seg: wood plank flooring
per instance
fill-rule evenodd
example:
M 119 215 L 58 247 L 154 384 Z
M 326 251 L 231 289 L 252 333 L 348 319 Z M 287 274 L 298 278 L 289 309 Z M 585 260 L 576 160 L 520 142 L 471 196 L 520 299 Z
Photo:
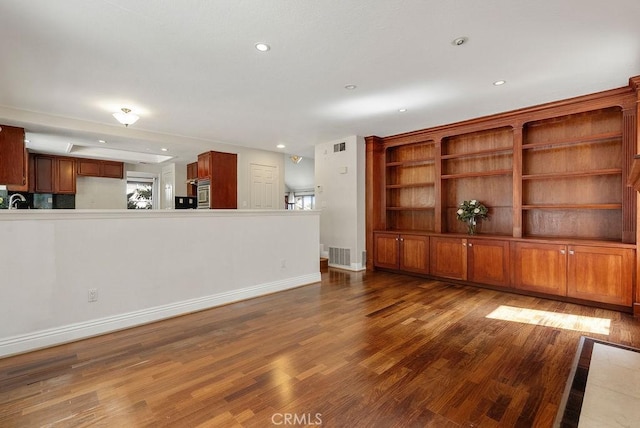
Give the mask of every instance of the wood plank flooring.
M 549 427 L 554 419 L 581 335 L 640 348 L 640 322 L 628 314 L 388 273 L 354 273 L 330 270 L 320 283 L 44 350 L 0 360 L 0 427 L 34 427 L 43 426 L 210 427 L 321 426 L 330 427 Z M 486 317 L 497 309 L 504 306 L 550 312 L 552 316 L 531 320 L 539 325 Z M 575 329 L 577 316 L 611 319 L 610 334 L 587 333 L 563 328 L 561 312 Z M 588 327 L 588 320 L 576 325 Z

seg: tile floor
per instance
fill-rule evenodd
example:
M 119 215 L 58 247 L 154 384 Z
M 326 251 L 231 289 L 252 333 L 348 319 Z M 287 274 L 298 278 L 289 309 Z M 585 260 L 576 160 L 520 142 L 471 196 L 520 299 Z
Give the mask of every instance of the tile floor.
M 578 426 L 582 428 L 625 427 L 640 427 L 640 353 L 599 343 L 594 343 L 583 403 Z
M 570 386 L 565 393 L 561 407 L 563 411 L 556 422 L 555 427 L 602 428 L 616 427 L 640 428 L 640 350 L 583 337 L 577 352 L 573 369 L 568 382 Z

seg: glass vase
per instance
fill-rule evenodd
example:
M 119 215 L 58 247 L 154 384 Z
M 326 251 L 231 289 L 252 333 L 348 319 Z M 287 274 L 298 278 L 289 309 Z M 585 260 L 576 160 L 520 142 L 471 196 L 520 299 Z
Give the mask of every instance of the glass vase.
M 476 233 L 476 229 L 477 223 L 475 217 L 473 217 L 468 219 L 467 227 L 467 231 L 468 235 L 475 235 Z

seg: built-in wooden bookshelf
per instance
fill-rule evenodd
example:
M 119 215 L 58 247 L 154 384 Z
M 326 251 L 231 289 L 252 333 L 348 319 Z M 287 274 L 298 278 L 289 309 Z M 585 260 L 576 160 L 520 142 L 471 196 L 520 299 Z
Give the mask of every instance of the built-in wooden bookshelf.
M 483 233 L 490 233 L 498 235 L 512 235 L 512 222 L 513 142 L 513 132 L 510 126 L 442 138 L 441 147 L 441 167 L 443 218 L 442 232 L 464 233 L 466 225 L 456 220 L 456 212 L 460 203 L 466 200 L 476 199 L 491 207 L 491 221 L 484 222 L 481 226 Z
M 393 269 L 429 274 L 449 278 L 616 305 L 630 306 L 632 301 L 640 315 L 640 292 L 632 297 L 638 267 L 636 251 L 637 230 L 636 207 L 637 194 L 627 183 L 638 148 L 638 114 L 640 102 L 640 77 L 635 77 L 626 87 L 477 119 L 386 137 L 367 137 L 367 269 L 397 267 Z M 489 207 L 489 219 L 481 221 L 478 235 L 471 238 L 466 235 L 466 225 L 455 218 L 460 202 L 475 199 Z M 404 269 L 402 263 L 393 264 L 374 260 L 376 242 L 384 243 L 383 257 L 395 260 L 409 251 L 402 245 L 404 236 L 410 236 L 423 247 L 431 247 L 419 253 L 431 260 L 411 260 L 419 269 Z M 495 258 L 502 274 L 499 279 L 486 280 L 476 271 Z M 578 269 L 586 277 L 577 282 L 574 277 Z M 545 272 L 545 267 L 564 267 Z M 640 182 L 638 172 L 632 182 Z
M 386 221 L 388 230 L 412 230 L 435 231 L 435 144 L 432 140 L 388 148 L 386 155 Z

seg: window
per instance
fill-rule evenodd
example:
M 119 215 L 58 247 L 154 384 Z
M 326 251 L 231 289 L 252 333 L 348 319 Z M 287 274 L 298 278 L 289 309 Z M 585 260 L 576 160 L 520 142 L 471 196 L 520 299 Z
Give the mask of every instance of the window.
M 153 209 L 157 208 L 158 201 L 156 200 L 158 181 L 157 177 L 153 174 L 134 172 L 128 173 L 127 174 L 127 191 L 126 189 L 127 205 L 127 209 Z
M 302 195 L 300 196 L 296 196 L 295 199 L 295 209 L 298 210 L 313 210 L 315 207 L 315 196 L 313 195 Z

